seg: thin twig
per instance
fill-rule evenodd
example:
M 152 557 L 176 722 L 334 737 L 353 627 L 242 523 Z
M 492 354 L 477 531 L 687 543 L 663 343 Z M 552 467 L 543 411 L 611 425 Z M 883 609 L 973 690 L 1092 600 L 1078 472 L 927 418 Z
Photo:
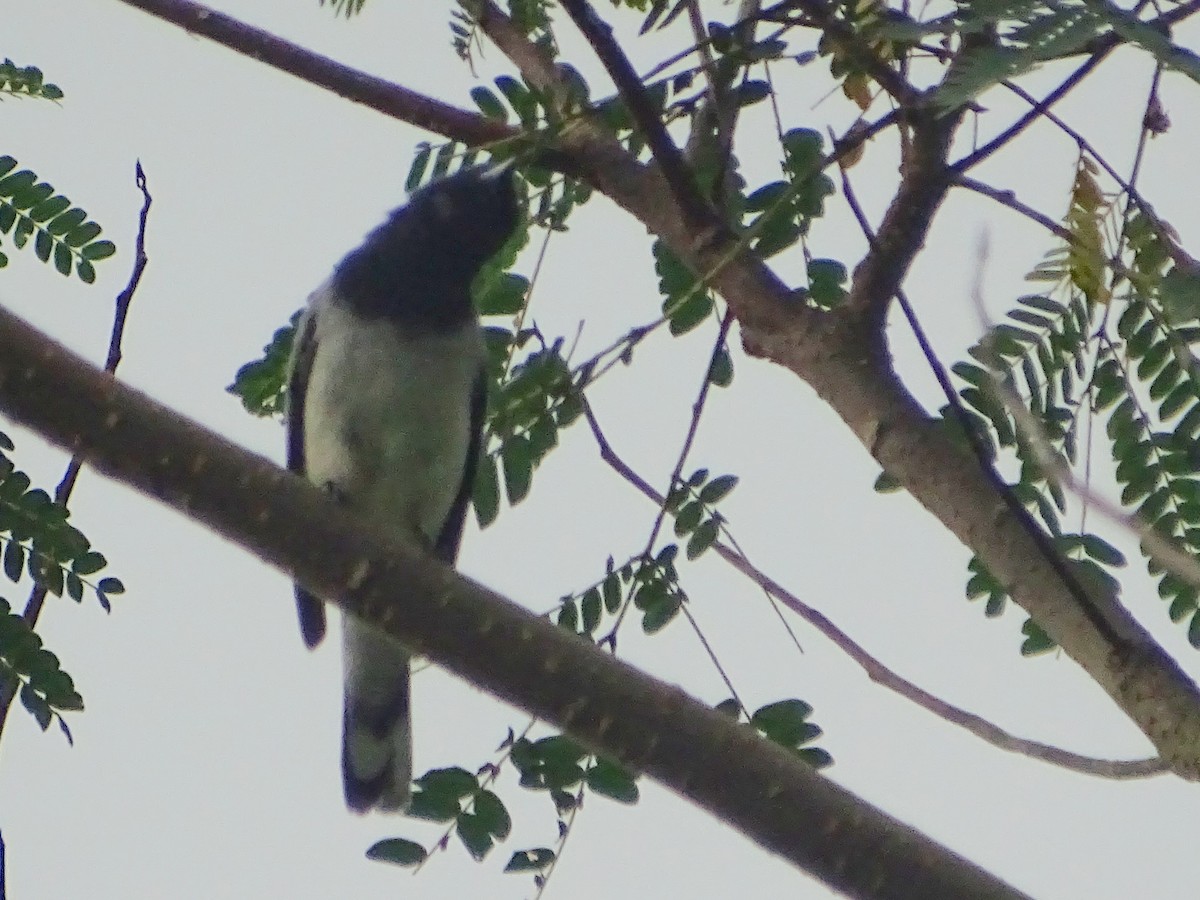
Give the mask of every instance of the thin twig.
M 148 261 L 145 246 L 145 237 L 149 211 L 152 202 L 143 168 L 139 159 L 135 164 L 135 183 L 143 198 L 136 235 L 133 267 L 127 284 L 114 301 L 114 313 L 104 370 L 111 374 L 115 372 L 122 358 L 122 344 L 128 312 Z M 83 456 L 76 454 L 69 461 L 62 478 L 55 491 L 55 502 L 62 507 L 67 506 L 83 464 Z M 44 583 L 37 580 L 32 589 L 22 616 L 31 628 L 35 628 L 44 606 L 48 591 Z M 3 732 L 13 702 L 16 696 L 16 686 L 0 689 L 0 737 Z
M 1051 218 L 1018 199 L 1014 190 L 997 188 L 968 176 L 960 176 L 956 181 L 956 185 L 980 194 L 989 198 L 1037 223 L 1047 230 L 1068 243 L 1073 243 L 1076 239 L 1067 228 Z
M 1092 56 L 1078 67 L 1060 85 L 1023 115 L 1014 123 L 986 144 L 949 166 L 953 172 L 960 175 L 982 162 L 1009 143 L 1034 122 L 1045 115 L 1053 105 L 1061 99 L 1099 65 L 1114 47 L 1107 47 Z
M 1039 742 L 1018 737 L 975 714 L 946 702 L 904 678 L 878 660 L 822 613 L 802 601 L 778 582 L 752 564 L 744 554 L 720 540 L 711 547 L 721 559 L 791 610 L 829 640 L 865 671 L 870 679 L 945 721 L 964 729 L 995 747 L 1080 773 L 1112 779 L 1132 779 L 1165 772 L 1168 766 L 1159 758 L 1132 760 L 1107 760 L 1094 758 Z M 584 414 L 603 461 L 624 480 L 661 508 L 666 500 L 613 449 L 589 405 L 584 403 Z
M 732 321 L 732 314 L 727 310 L 721 320 L 718 334 L 713 346 L 697 398 L 692 407 L 692 412 L 686 434 L 668 483 L 667 495 L 674 491 L 681 480 L 682 471 L 696 437 L 711 385 L 710 373 L 717 357 L 724 349 L 726 340 Z M 665 500 L 660 506 L 653 524 L 643 552 L 643 560 L 653 560 L 653 551 L 667 514 L 667 508 Z M 598 646 L 608 645 L 615 652 L 618 632 L 631 604 L 631 598 L 623 604 L 609 633 L 597 641 Z M 714 658 L 719 670 L 721 665 Z

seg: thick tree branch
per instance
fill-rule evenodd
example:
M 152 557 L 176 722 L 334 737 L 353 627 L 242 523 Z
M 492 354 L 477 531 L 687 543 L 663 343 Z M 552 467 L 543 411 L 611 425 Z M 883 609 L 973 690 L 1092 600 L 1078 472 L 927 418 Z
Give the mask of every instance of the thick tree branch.
M 93 367 L 6 311 L 0 309 L 0 407 L 15 420 L 87 460 L 91 466 L 138 489 L 233 540 L 305 586 L 461 676 L 675 790 L 826 883 L 853 896 L 876 898 L 1018 898 L 1020 893 L 829 781 L 787 751 L 671 686 L 654 679 L 455 572 L 396 537 L 354 517 L 310 484 L 162 407 Z

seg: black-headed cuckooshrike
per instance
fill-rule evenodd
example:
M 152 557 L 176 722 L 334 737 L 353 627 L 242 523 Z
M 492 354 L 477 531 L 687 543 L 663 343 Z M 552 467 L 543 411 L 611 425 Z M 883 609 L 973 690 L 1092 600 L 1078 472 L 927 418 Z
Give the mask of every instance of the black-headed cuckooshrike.
M 419 190 L 337 266 L 331 278 L 313 293 L 298 327 L 291 363 L 287 425 L 287 465 L 362 515 L 407 534 L 448 564 L 456 559 L 479 456 L 486 397 L 484 346 L 469 287 L 483 266 L 513 234 L 520 217 L 511 167 L 463 170 Z M 410 797 L 412 747 L 408 651 L 380 632 L 347 616 L 344 623 L 344 710 L 342 766 L 346 803 L 354 811 L 404 809 Z M 296 594 L 302 637 L 311 648 L 325 635 L 325 612 L 322 602 L 297 585 Z

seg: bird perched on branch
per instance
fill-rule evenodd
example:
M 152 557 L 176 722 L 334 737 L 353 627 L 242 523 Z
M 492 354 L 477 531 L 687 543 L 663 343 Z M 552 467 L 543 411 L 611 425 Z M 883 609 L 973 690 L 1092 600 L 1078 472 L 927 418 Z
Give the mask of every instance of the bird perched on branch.
M 519 213 L 512 169 L 503 167 L 465 169 L 419 190 L 338 264 L 329 280 L 314 292 L 299 323 L 291 363 L 287 425 L 287 465 L 362 516 L 403 533 L 449 564 L 456 559 L 477 465 L 486 400 L 484 352 L 478 318 L 470 297 L 471 282 L 517 229 Z M 354 811 L 404 809 L 410 798 L 412 748 L 408 651 L 381 632 L 348 616 L 344 623 L 344 712 L 342 766 L 346 803 Z M 296 594 L 302 636 L 310 648 L 320 642 L 326 629 L 324 604 L 297 585 Z

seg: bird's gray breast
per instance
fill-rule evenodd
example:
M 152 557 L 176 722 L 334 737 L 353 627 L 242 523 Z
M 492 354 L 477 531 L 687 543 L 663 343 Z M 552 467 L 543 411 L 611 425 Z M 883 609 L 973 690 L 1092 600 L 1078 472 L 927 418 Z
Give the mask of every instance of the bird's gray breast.
M 308 479 L 319 485 L 331 484 L 345 502 L 366 515 L 434 543 L 459 491 L 471 441 L 470 398 L 484 358 L 478 322 L 470 321 L 454 331 L 410 333 L 385 319 L 362 319 L 332 301 L 326 293 L 318 292 L 310 314 L 317 315 L 315 337 L 318 343 L 306 392 L 304 440 Z

